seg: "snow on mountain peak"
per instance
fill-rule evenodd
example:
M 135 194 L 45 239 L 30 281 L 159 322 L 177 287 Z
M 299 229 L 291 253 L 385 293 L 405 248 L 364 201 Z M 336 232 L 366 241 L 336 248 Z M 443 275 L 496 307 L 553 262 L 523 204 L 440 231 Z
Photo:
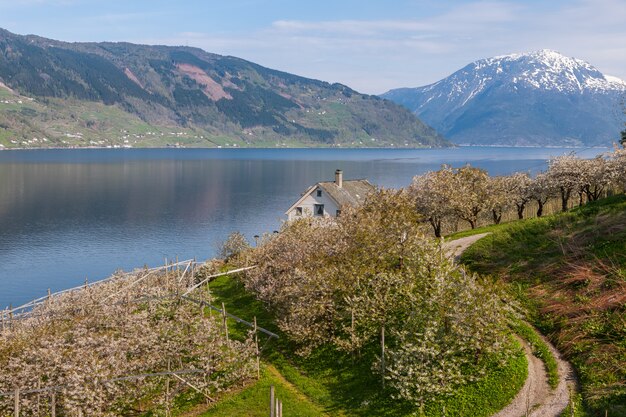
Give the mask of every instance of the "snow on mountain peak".
M 468 76 L 473 73 L 474 81 L 484 86 L 485 81 L 490 80 L 508 83 L 517 86 L 514 88 L 534 88 L 544 90 L 552 90 L 583 93 L 590 90 L 597 91 L 624 90 L 626 86 L 623 82 L 617 82 L 613 79 L 608 79 L 598 70 L 590 64 L 582 60 L 566 56 L 556 51 L 548 49 L 543 49 L 534 52 L 503 55 L 476 61 L 462 71 Z M 452 77 L 457 78 L 455 73 Z

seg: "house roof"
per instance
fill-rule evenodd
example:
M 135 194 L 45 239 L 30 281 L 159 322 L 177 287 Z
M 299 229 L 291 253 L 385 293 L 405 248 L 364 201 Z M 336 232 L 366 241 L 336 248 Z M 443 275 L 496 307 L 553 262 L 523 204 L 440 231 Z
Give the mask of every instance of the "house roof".
M 369 193 L 375 190 L 375 187 L 365 179 L 361 179 L 357 180 L 348 180 L 342 181 L 342 186 L 340 189 L 335 182 L 321 182 L 317 184 L 321 188 L 337 203 L 339 207 L 346 205 L 356 205 L 361 204 Z
M 284 213 L 287 214 L 296 207 L 308 196 L 315 190 L 319 188 L 326 192 L 329 198 L 330 198 L 340 207 L 347 205 L 357 205 L 361 204 L 369 193 L 375 191 L 376 187 L 367 180 L 365 179 L 359 179 L 355 180 L 343 180 L 341 189 L 340 189 L 334 181 L 320 182 L 308 188 L 304 194 Z

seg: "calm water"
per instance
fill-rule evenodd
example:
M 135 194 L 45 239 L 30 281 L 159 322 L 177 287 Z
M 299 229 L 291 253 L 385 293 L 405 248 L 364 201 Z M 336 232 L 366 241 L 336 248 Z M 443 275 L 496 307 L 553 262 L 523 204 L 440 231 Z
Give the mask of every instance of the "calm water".
M 547 158 L 567 152 L 563 149 L 511 148 L 476 148 L 437 150 L 242 149 L 80 150 L 1 151 L 0 159 L 0 308 L 10 304 L 17 305 L 44 294 L 48 288 L 57 290 L 80 284 L 87 277 L 91 280 L 104 278 L 118 268 L 129 270 L 135 267 L 161 265 L 166 257 L 206 259 L 215 255 L 217 244 L 237 229 L 249 237 L 279 228 L 285 211 L 309 185 L 319 181 L 334 179 L 334 169 L 343 168 L 345 178 L 368 178 L 372 183 L 387 187 L 407 186 L 414 175 L 438 168 L 443 162 L 457 166 L 467 163 L 487 169 L 492 174 L 504 174 L 516 171 L 537 171 L 545 168 Z M 592 157 L 603 150 L 594 149 L 577 152 L 582 156 Z

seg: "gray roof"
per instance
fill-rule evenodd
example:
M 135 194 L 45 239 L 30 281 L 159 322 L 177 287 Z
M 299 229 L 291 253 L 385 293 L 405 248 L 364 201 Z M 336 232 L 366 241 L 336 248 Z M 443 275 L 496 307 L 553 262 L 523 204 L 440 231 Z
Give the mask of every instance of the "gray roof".
M 358 205 L 364 202 L 367 195 L 376 190 L 375 186 L 365 179 L 361 179 L 357 180 L 346 180 L 342 181 L 342 186 L 340 189 L 334 181 L 326 182 L 321 182 L 316 185 L 323 189 L 340 207 L 346 205 Z

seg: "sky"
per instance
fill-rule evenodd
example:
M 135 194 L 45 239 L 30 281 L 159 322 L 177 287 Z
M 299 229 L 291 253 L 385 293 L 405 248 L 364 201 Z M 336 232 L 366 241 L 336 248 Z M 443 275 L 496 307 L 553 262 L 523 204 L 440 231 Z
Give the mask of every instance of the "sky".
M 193 46 L 215 53 L 240 57 L 268 67 L 312 78 L 345 84 L 360 92 L 378 94 L 393 88 L 422 86 L 438 81 L 473 61 L 488 57 L 548 48 L 587 61 L 604 73 L 626 79 L 626 0 L 520 0 L 516 1 L 432 0 L 149 0 L 0 0 L 0 27 L 18 34 L 32 34 L 64 41 L 124 41 L 136 43 Z

